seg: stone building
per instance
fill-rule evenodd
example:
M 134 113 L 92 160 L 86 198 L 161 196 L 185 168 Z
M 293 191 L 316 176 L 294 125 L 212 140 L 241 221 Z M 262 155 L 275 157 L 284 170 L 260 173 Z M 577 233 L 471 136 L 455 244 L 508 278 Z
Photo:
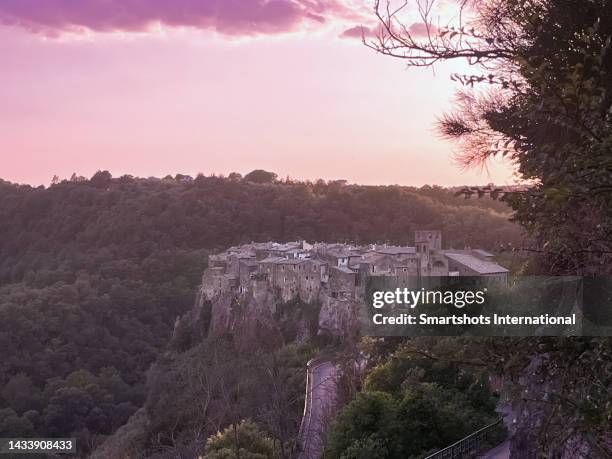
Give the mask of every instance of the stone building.
M 256 283 L 260 289 L 262 282 L 278 293 L 284 302 L 299 297 L 302 301 L 309 302 L 326 297 L 337 300 L 363 298 L 370 279 L 382 280 L 390 288 L 401 287 L 412 288 L 427 285 L 427 278 L 453 276 L 486 276 L 502 282 L 506 281 L 508 270 L 496 263 L 492 254 L 480 249 L 442 249 L 442 235 L 440 230 L 420 230 L 415 232 L 415 246 L 370 245 L 366 246 L 321 243 L 311 244 L 303 241 L 283 243 L 270 242 L 246 244 L 209 257 L 209 268 L 204 272 L 202 292 L 210 299 L 222 291 L 235 291 L 239 294 L 248 294 Z

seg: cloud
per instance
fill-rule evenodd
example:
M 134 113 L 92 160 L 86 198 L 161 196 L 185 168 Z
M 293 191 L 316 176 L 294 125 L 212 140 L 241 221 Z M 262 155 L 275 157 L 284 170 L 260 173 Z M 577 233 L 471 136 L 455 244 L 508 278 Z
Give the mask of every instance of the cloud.
M 408 31 L 413 38 L 420 38 L 427 37 L 429 32 L 433 37 L 437 32 L 437 28 L 432 24 L 426 24 L 422 22 L 415 22 L 409 26 Z
M 381 35 L 381 33 L 384 33 L 383 26 L 380 24 L 376 24 L 371 26 L 359 25 L 354 26 L 349 28 L 345 30 L 340 34 L 340 38 L 355 39 L 361 40 L 365 36 L 366 39 L 373 39 Z
M 365 34 L 365 38 L 371 38 L 379 36 L 381 32 L 382 27 L 379 23 L 379 25 L 368 27 L 361 25 L 356 25 L 345 30 L 340 34 L 340 38 L 357 39 L 361 40 Z M 428 38 L 428 26 L 429 28 L 429 32 L 432 36 L 438 33 L 438 29 L 432 24 L 427 25 L 421 22 L 417 22 L 410 25 L 407 30 L 414 39 L 423 38 Z
M 343 31 L 340 36 L 342 38 L 354 38 L 361 39 L 365 35 L 366 37 L 370 35 L 370 29 L 363 26 L 359 25 L 352 27 Z
M 190 27 L 212 30 L 228 35 L 248 35 L 281 33 L 295 30 L 304 25 L 322 25 L 331 19 L 353 19 L 360 14 L 348 0 L 1 0 L 0 5 L 0 24 L 22 27 L 32 32 L 51 35 L 88 30 L 99 32 L 121 31 L 126 32 L 142 32 L 157 24 L 173 27 Z

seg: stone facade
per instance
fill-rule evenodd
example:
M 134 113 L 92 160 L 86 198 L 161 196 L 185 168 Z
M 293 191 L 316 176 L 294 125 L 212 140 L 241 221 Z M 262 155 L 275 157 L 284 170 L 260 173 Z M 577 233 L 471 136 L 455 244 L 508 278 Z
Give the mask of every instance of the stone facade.
M 368 290 L 372 288 L 384 289 L 433 287 L 439 282 L 438 277 L 453 276 L 486 276 L 505 282 L 508 271 L 495 262 L 492 255 L 482 250 L 465 249 L 461 250 L 443 249 L 441 232 L 436 230 L 422 230 L 415 232 L 415 246 L 370 245 L 359 246 L 346 244 L 294 242 L 284 243 L 269 242 L 247 244 L 230 248 L 223 252 L 209 257 L 209 266 L 204 272 L 197 302 L 191 312 L 185 317 L 197 336 L 204 334 L 215 336 L 231 334 L 240 348 L 249 349 L 253 342 L 273 344 L 284 340 L 278 318 L 292 301 L 298 300 L 308 306 L 295 319 L 295 340 L 306 339 L 314 333 L 347 337 L 355 336 L 360 326 L 359 314 Z M 199 320 L 205 307 L 210 307 L 210 322 L 200 330 Z
M 363 299 L 368 280 L 372 278 L 383 278 L 385 286 L 414 288 L 428 284 L 424 278 L 438 276 L 486 276 L 505 281 L 508 271 L 495 262 L 492 255 L 483 250 L 466 248 L 462 250 L 442 249 L 442 235 L 440 230 L 420 230 L 415 232 L 415 246 L 374 245 L 362 246 L 343 244 L 292 242 L 282 244 L 273 242 L 248 244 L 231 248 L 224 252 L 210 257 L 210 266 L 203 275 L 202 294 L 210 300 L 221 291 L 235 291 L 244 295 L 253 289 L 254 282 L 265 282 L 268 287 L 278 293 L 283 302 L 297 298 L 307 303 L 321 299 L 321 295 L 336 299 Z

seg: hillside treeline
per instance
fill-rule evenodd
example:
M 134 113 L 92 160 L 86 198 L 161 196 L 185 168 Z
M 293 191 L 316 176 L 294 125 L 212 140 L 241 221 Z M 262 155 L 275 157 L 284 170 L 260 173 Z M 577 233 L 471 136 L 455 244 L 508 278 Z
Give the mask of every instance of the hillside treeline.
M 249 241 L 290 240 L 411 243 L 415 228 L 440 228 L 447 245 L 480 247 L 493 250 L 508 243 L 517 244 L 520 239 L 519 229 L 508 221 L 509 214 L 504 204 L 493 200 L 465 200 L 440 187 L 407 188 L 346 185 L 342 182 L 295 182 L 256 177 L 168 177 L 164 179 L 112 178 L 108 172 L 99 172 L 88 180 L 77 178 L 38 188 L 0 181 L 0 346 L 4 357 L 0 364 L 0 436 L 76 436 L 84 449 L 92 448 L 126 421 L 145 401 L 145 372 L 165 348 L 172 333 L 174 320 L 192 305 L 208 252 Z

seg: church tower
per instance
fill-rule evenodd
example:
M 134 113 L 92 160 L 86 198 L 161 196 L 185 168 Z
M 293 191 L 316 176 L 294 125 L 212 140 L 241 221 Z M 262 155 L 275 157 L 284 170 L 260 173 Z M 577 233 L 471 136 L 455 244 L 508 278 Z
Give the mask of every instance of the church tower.
M 442 247 L 442 239 L 441 230 L 416 230 L 415 233 L 415 246 L 417 249 L 417 253 L 423 253 L 422 251 L 420 252 L 418 248 L 424 244 L 428 247 L 427 252 L 433 251 L 439 251 Z

